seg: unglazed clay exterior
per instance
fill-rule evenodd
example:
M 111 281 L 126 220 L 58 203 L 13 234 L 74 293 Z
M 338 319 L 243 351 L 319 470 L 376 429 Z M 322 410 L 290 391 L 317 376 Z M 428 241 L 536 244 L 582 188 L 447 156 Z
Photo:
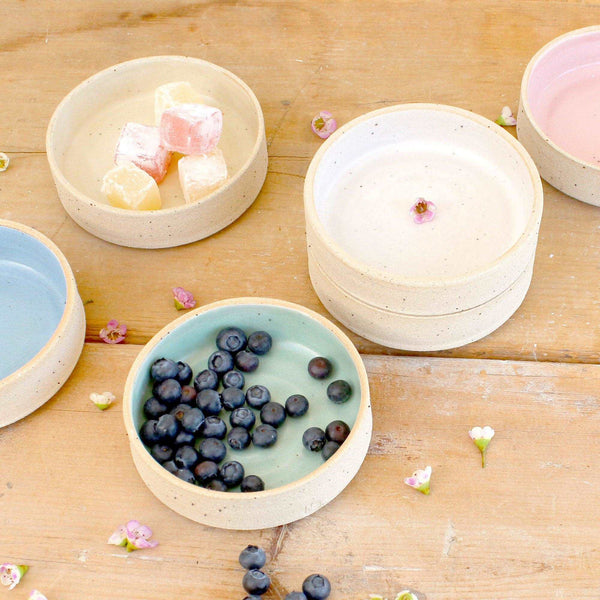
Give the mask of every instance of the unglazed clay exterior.
M 265 179 L 267 168 L 267 154 L 263 115 L 257 99 L 248 86 L 233 74 L 215 65 L 199 59 L 177 56 L 159 56 L 139 59 L 119 64 L 96 74 L 71 91 L 57 108 L 49 124 L 46 141 L 48 159 L 61 202 L 71 217 L 86 230 L 103 239 L 120 245 L 143 248 L 171 247 L 200 240 L 224 228 L 238 218 L 255 200 Z M 160 185 L 162 209 L 142 212 L 111 207 L 100 192 L 102 177 L 112 167 L 115 147 L 121 128 L 129 121 L 154 124 L 154 90 L 159 86 L 173 81 L 189 81 L 202 96 L 205 102 L 221 108 L 225 115 L 219 148 L 223 151 L 228 167 L 228 178 L 224 184 L 198 201 L 186 204 L 179 183 L 175 156 L 166 178 Z
M 30 360 L 0 380 L 0 427 L 6 426 L 30 414 L 51 398 L 64 384 L 73 370 L 82 351 L 85 335 L 85 314 L 72 271 L 65 257 L 52 241 L 33 229 L 10 221 L 0 220 L 0 227 L 14 229 L 38 241 L 55 256 L 60 265 L 66 287 L 66 300 L 63 313 L 58 325 L 48 341 Z M 18 339 L 19 332 L 14 332 L 15 338 Z

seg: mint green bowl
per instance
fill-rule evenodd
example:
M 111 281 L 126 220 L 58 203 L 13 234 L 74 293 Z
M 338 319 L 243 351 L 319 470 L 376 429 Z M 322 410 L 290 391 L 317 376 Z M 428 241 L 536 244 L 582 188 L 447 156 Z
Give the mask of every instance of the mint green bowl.
M 188 313 L 171 323 L 150 340 L 133 364 L 126 383 L 124 397 L 124 418 L 134 461 L 144 482 L 160 500 L 178 513 L 203 524 L 230 529 L 256 529 L 276 526 L 296 520 L 310 514 L 337 496 L 356 474 L 366 454 L 370 440 L 372 424 L 367 376 L 360 355 L 345 334 L 323 317 L 301 306 L 277 300 L 257 298 L 241 298 L 214 303 Z M 187 362 L 195 374 L 206 367 L 206 360 L 216 349 L 215 341 L 218 331 L 229 326 L 241 327 L 248 334 L 260 330 L 267 330 L 273 338 L 273 346 L 269 353 L 260 358 L 260 366 L 254 373 L 246 374 L 246 388 L 254 384 L 263 384 L 270 390 L 272 399 L 283 404 L 288 396 L 299 392 L 309 398 L 310 408 L 304 417 L 287 420 L 278 430 L 278 442 L 271 448 L 250 447 L 242 451 L 228 450 L 227 460 L 237 460 L 243 464 L 246 473 L 260 476 L 265 483 L 266 491 L 254 493 L 217 492 L 186 483 L 169 473 L 152 458 L 137 433 L 144 420 L 142 409 L 144 401 L 152 395 L 149 374 L 151 364 L 158 358 L 166 357 Z M 324 463 L 320 454 L 307 451 L 302 444 L 302 434 L 308 427 L 317 426 L 323 429 L 336 418 L 347 422 L 352 428 L 350 436 L 333 457 Z M 326 396 L 327 384 L 336 379 L 346 379 L 353 389 L 352 397 L 344 404 L 333 404 Z M 315 380 L 307 373 L 307 364 L 314 356 L 327 356 L 334 364 L 334 373 L 326 380 Z

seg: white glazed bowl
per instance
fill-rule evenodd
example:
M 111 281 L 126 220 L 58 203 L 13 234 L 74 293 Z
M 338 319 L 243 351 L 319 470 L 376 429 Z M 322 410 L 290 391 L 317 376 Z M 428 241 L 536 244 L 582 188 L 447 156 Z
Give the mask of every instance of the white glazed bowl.
M 600 27 L 594 26 L 569 32 L 553 40 L 536 53 L 527 66 L 522 80 L 517 127 L 518 138 L 531 155 L 544 179 L 559 190 L 574 198 L 593 205 L 600 205 L 600 152 L 598 148 L 598 137 L 600 133 L 600 113 L 597 108 L 600 83 Z
M 252 90 L 240 79 L 225 69 L 200 59 L 178 56 L 156 56 L 129 61 L 101 71 L 80 84 L 64 98 L 55 111 L 48 126 L 46 142 L 48 160 L 61 202 L 68 213 L 80 226 L 102 239 L 125 246 L 145 248 L 171 247 L 200 240 L 224 228 L 240 216 L 255 200 L 265 179 L 267 168 L 267 150 L 262 110 Z M 164 181 L 159 186 L 164 206 L 160 210 L 138 211 L 111 207 L 101 192 L 102 177 L 113 166 L 114 152 L 121 128 L 129 121 L 154 125 L 154 91 L 159 85 L 174 81 L 188 81 L 206 100 L 224 111 L 223 132 L 219 145 L 227 162 L 229 177 L 224 184 L 197 202 L 186 204 L 179 185 L 175 158 Z
M 149 341 L 132 365 L 124 390 L 124 420 L 134 462 L 142 479 L 159 500 L 175 511 L 197 522 L 220 528 L 250 530 L 277 526 L 297 520 L 314 512 L 337 496 L 356 474 L 366 455 L 371 437 L 372 421 L 367 375 L 360 356 L 345 334 L 323 317 L 301 306 L 282 301 L 260 298 L 240 298 L 217 302 L 189 312 L 164 328 Z M 234 325 L 247 331 L 268 330 L 273 338 L 273 346 L 269 353 L 260 358 L 260 367 L 253 373 L 246 374 L 246 386 L 261 383 L 269 388 L 273 400 L 283 403 L 292 393 L 302 393 L 309 399 L 310 407 L 307 415 L 293 419 L 288 417 L 278 431 L 278 441 L 271 449 L 250 447 L 238 452 L 228 449 L 226 460 L 237 460 L 244 465 L 246 473 L 260 476 L 265 481 L 266 491 L 251 493 L 219 492 L 203 488 L 180 480 L 155 461 L 140 439 L 138 432 L 144 420 L 143 403 L 151 393 L 149 370 L 152 363 L 162 356 L 187 362 L 196 374 L 206 367 L 207 357 L 216 350 L 215 339 L 220 329 Z M 324 463 L 319 453 L 311 453 L 302 446 L 302 433 L 310 426 L 324 427 L 335 418 L 345 420 L 353 428 L 348 438 L 331 458 Z M 326 387 L 333 379 L 346 379 L 354 391 L 349 401 L 339 406 L 326 399 Z M 308 360 L 319 355 L 330 357 L 335 368 L 331 378 L 321 381 L 311 378 L 307 371 Z
M 77 363 L 83 347 L 85 332 L 85 316 L 72 271 L 64 256 L 54 243 L 34 229 L 7 220 L 0 220 L 0 335 L 0 428 L 29 415 L 53 396 L 66 381 Z
M 364 337 L 396 348 L 430 350 L 452 347 L 482 337 L 505 321 L 519 305 L 529 284 L 542 212 L 543 197 L 541 183 L 535 165 L 522 146 L 501 127 L 469 111 L 441 105 L 409 104 L 385 108 L 359 117 L 335 132 L 316 153 L 307 172 L 304 191 L 309 263 L 312 279 L 320 299 L 342 323 Z M 475 321 L 468 331 L 449 333 L 442 345 L 437 324 L 415 336 L 404 328 L 408 317 L 440 319 L 458 313 L 466 313 L 488 303 L 489 318 Z M 419 196 L 437 205 L 436 217 L 430 223 L 414 224 L 408 210 Z M 368 323 L 381 322 L 381 312 L 395 315 L 392 328 L 384 337 Z M 446 327 L 452 328 L 458 317 L 450 317 Z

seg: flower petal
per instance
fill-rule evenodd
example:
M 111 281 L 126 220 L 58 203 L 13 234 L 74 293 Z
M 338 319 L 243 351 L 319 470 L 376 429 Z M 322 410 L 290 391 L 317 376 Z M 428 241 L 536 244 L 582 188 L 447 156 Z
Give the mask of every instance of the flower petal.
M 33 590 L 30 595 L 28 599 L 29 600 L 47 600 L 47 598 L 37 590 Z
M 120 526 L 110 537 L 106 543 L 119 546 L 125 546 L 127 542 L 127 531 L 125 526 Z
M 0 152 L 0 172 L 6 171 L 9 167 L 10 161 L 9 157 L 4 152 Z
M 318 114 L 314 116 L 311 122 L 311 128 L 314 133 L 321 138 L 324 139 L 328 138 L 337 128 L 337 122 L 333 116 L 329 111 L 322 110 Z

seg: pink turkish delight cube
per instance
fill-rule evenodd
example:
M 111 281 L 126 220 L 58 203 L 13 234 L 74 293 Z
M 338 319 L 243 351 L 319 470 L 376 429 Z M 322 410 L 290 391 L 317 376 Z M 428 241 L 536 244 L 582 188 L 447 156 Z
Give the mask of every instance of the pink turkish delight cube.
M 217 108 L 201 104 L 181 104 L 164 111 L 160 123 L 160 132 L 162 143 L 167 149 L 189 155 L 197 155 L 209 153 L 214 149 L 219 141 L 222 130 L 222 112 Z
M 129 122 L 122 129 L 115 152 L 115 165 L 121 165 L 128 163 L 132 163 L 153 177 L 157 183 L 161 182 L 166 175 L 172 153 L 162 144 L 159 129 L 155 127 Z

